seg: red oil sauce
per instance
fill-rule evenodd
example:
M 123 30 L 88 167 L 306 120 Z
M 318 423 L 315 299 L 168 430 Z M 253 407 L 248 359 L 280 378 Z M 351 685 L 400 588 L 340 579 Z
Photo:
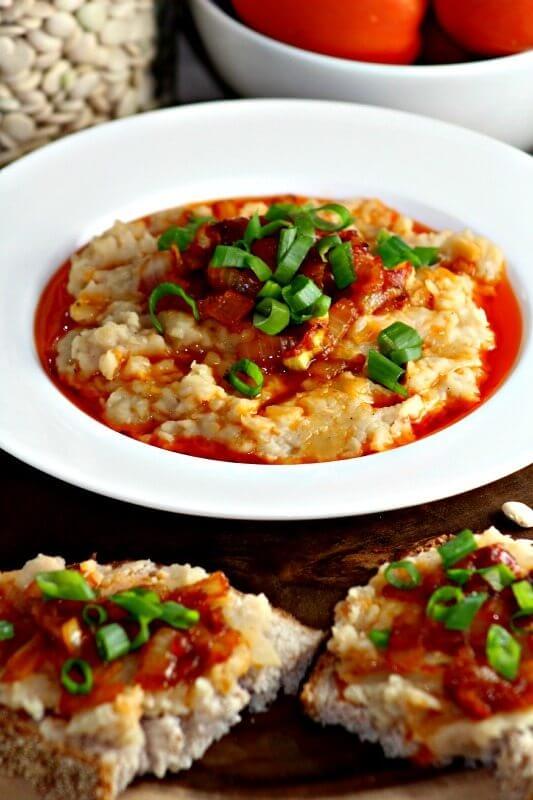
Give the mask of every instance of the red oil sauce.
M 478 294 L 476 301 L 485 311 L 491 328 L 495 335 L 495 348 L 484 355 L 484 364 L 486 375 L 480 386 L 480 399 L 475 402 L 456 401 L 437 413 L 428 415 L 422 422 L 413 425 L 414 435 L 418 439 L 443 429 L 465 417 L 490 397 L 502 385 L 516 361 L 521 345 L 523 326 L 519 304 L 506 275 L 494 288 L 490 294 Z
M 493 394 L 503 382 L 515 363 L 519 351 L 522 335 L 522 321 L 518 301 L 507 278 L 505 276 L 496 287 L 491 288 L 490 293 L 479 294 L 476 300 L 485 311 L 496 338 L 496 348 L 485 355 L 486 377 L 480 386 L 480 399 L 472 404 L 462 401 L 449 404 L 444 410 L 428 415 L 422 422 L 413 425 L 415 439 L 421 438 L 442 429 L 463 418 Z M 67 260 L 52 277 L 42 293 L 36 312 L 35 325 L 35 338 L 38 355 L 45 371 L 58 389 L 80 409 L 92 417 L 101 421 L 104 401 L 98 397 L 84 395 L 68 386 L 59 379 L 55 364 L 57 342 L 70 330 L 78 325 L 70 318 L 69 311 L 72 298 L 66 289 L 71 260 Z M 245 463 L 267 463 L 255 455 L 236 452 L 225 446 L 199 437 L 187 438 L 183 437 L 166 449 L 197 457 Z M 313 364 L 311 370 L 295 374 L 288 372 L 282 377 L 286 382 L 286 391 L 272 399 L 279 404 L 298 391 L 302 381 L 313 374 Z M 237 214 L 246 199 L 215 202 L 215 213 L 218 218 Z M 150 440 L 151 425 L 143 429 L 121 429 L 122 433 L 137 438 L 143 433 Z M 285 197 L 267 198 L 268 202 L 294 202 L 302 199 L 291 196 Z M 394 399 L 387 401 L 377 402 L 377 407 L 394 404 Z M 418 224 L 417 231 L 429 230 L 423 224 Z M 167 447 L 155 439 L 151 444 Z M 328 362 L 315 361 L 315 365 Z

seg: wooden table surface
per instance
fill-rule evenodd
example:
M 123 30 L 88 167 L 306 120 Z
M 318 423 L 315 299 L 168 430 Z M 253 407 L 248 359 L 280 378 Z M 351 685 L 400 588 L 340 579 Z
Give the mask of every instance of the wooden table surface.
M 145 509 L 98 496 L 53 479 L 0 451 L 4 490 L 0 498 L 3 526 L 0 569 L 16 567 L 39 552 L 58 553 L 75 562 L 96 553 L 101 561 L 149 557 L 164 563 L 176 561 L 223 569 L 239 589 L 265 592 L 273 602 L 312 626 L 329 627 L 334 605 L 352 584 L 365 582 L 379 563 L 398 555 L 403 549 L 431 537 L 466 527 L 482 529 L 493 523 L 505 532 L 519 532 L 499 511 L 504 500 L 517 499 L 533 504 L 533 466 L 483 488 L 453 498 L 395 512 L 329 521 L 286 523 L 263 523 L 193 518 Z M 496 800 L 494 783 L 487 772 L 463 772 L 454 767 L 441 773 L 425 772 L 402 761 L 388 762 L 377 746 L 363 745 L 338 728 L 322 729 L 305 718 L 294 699 L 280 699 L 268 713 L 247 719 L 207 752 L 206 757 L 183 776 L 162 782 L 140 781 L 124 795 L 124 800 L 232 800 L 245 797 L 380 800 L 468 800 L 475 792 L 487 800 Z M 206 64 L 205 55 L 191 30 L 181 42 L 178 84 L 181 102 L 215 99 L 230 95 Z M 23 782 L 0 780 L 1 800 L 35 800 L 36 796 Z M 438 466 L 421 464 L 421 470 Z

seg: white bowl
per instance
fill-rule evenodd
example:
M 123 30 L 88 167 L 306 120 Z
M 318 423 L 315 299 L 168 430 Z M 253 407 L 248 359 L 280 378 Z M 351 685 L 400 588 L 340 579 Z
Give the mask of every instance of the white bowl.
M 3 266 L 0 272 L 0 446 L 43 471 L 94 491 L 147 506 L 188 513 L 254 519 L 303 519 L 367 513 L 426 502 L 474 488 L 527 465 L 532 455 L 531 375 L 533 371 L 531 261 L 533 230 L 527 210 L 533 208 L 533 160 L 519 151 L 478 134 L 415 115 L 353 104 L 287 100 L 258 100 L 202 104 L 145 114 L 70 136 L 20 160 L 0 173 L 0 195 L 7 198 L 0 220 Z M 499 242 L 509 259 L 510 276 L 521 304 L 526 329 L 517 364 L 498 391 L 470 415 L 437 433 L 395 450 L 339 462 L 277 466 L 218 462 L 166 451 L 121 435 L 82 412 L 56 388 L 40 365 L 33 337 L 33 320 L 38 297 L 51 274 L 76 248 L 119 218 L 127 220 L 177 204 L 216 197 L 287 193 L 336 197 L 375 195 L 435 227 L 473 228 Z
M 199 31 L 211 59 L 225 81 L 241 95 L 253 97 L 292 97 L 342 100 L 383 106 L 417 113 L 462 125 L 482 132 L 524 149 L 533 149 L 533 51 L 482 61 L 446 65 L 396 66 L 354 61 L 317 54 L 284 44 L 256 32 L 225 13 L 213 0 L 191 0 L 192 11 Z

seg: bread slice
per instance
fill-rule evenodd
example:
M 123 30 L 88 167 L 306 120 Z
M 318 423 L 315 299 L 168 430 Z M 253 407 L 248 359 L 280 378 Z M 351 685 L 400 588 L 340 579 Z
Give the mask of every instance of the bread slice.
M 0 770 L 5 776 L 27 779 L 46 800 L 112 800 L 138 775 L 153 773 L 158 776 L 186 769 L 239 721 L 245 707 L 255 712 L 265 710 L 280 690 L 295 695 L 323 634 L 301 624 L 288 614 L 272 608 L 264 595 L 243 594 L 231 588 L 223 600 L 223 614 L 227 625 L 239 632 L 240 642 L 228 659 L 188 683 L 186 689 L 180 684 L 156 691 L 145 690 L 133 680 L 112 701 L 81 710 L 66 719 L 57 716 L 57 689 L 48 675 L 34 674 L 14 683 L 3 683 L 0 662 Z M 89 583 L 97 587 L 101 598 L 140 585 L 159 591 L 165 586 L 193 588 L 210 578 L 202 569 L 185 566 L 160 567 L 148 561 L 105 566 L 89 561 L 77 567 Z M 40 556 L 18 572 L 0 574 L 0 596 L 15 592 L 35 592 L 34 576 L 38 571 L 63 569 L 64 561 Z
M 332 635 L 326 651 L 320 658 L 302 692 L 302 702 L 308 714 L 323 725 L 338 724 L 365 740 L 379 743 L 387 756 L 421 759 L 426 763 L 443 764 L 459 756 L 469 763 L 481 762 L 495 765 L 503 800 L 533 800 L 533 704 L 474 717 L 450 698 L 444 689 L 439 665 L 449 663 L 436 646 L 432 652 L 426 645 L 424 660 L 432 669 L 402 665 L 401 661 L 389 661 L 367 636 L 371 630 L 391 630 L 409 617 L 409 603 L 381 594 L 386 584 L 383 565 L 368 586 L 351 588 L 346 600 L 337 605 Z M 478 549 L 501 548 L 511 555 L 519 569 L 519 577 L 531 579 L 533 568 L 533 541 L 513 540 L 492 528 L 476 537 Z M 440 556 L 434 544 L 409 557 L 424 576 L 442 568 Z M 525 644 L 522 653 L 524 664 L 519 681 L 531 681 L 531 652 Z M 497 687 L 499 678 L 485 662 L 479 665 L 479 675 Z

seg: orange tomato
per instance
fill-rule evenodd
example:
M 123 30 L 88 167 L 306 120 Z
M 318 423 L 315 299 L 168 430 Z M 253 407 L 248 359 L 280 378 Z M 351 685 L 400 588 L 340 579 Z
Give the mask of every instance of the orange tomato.
M 417 57 L 420 47 L 420 34 L 419 29 L 427 7 L 427 0 L 331 0 L 233 0 L 233 5 L 243 21 L 251 27 L 271 37 L 307 50 L 350 59 L 397 64 L 412 63 Z
M 533 0 L 435 0 L 435 9 L 439 22 L 452 38 L 467 50 L 484 55 L 505 55 L 533 48 Z

